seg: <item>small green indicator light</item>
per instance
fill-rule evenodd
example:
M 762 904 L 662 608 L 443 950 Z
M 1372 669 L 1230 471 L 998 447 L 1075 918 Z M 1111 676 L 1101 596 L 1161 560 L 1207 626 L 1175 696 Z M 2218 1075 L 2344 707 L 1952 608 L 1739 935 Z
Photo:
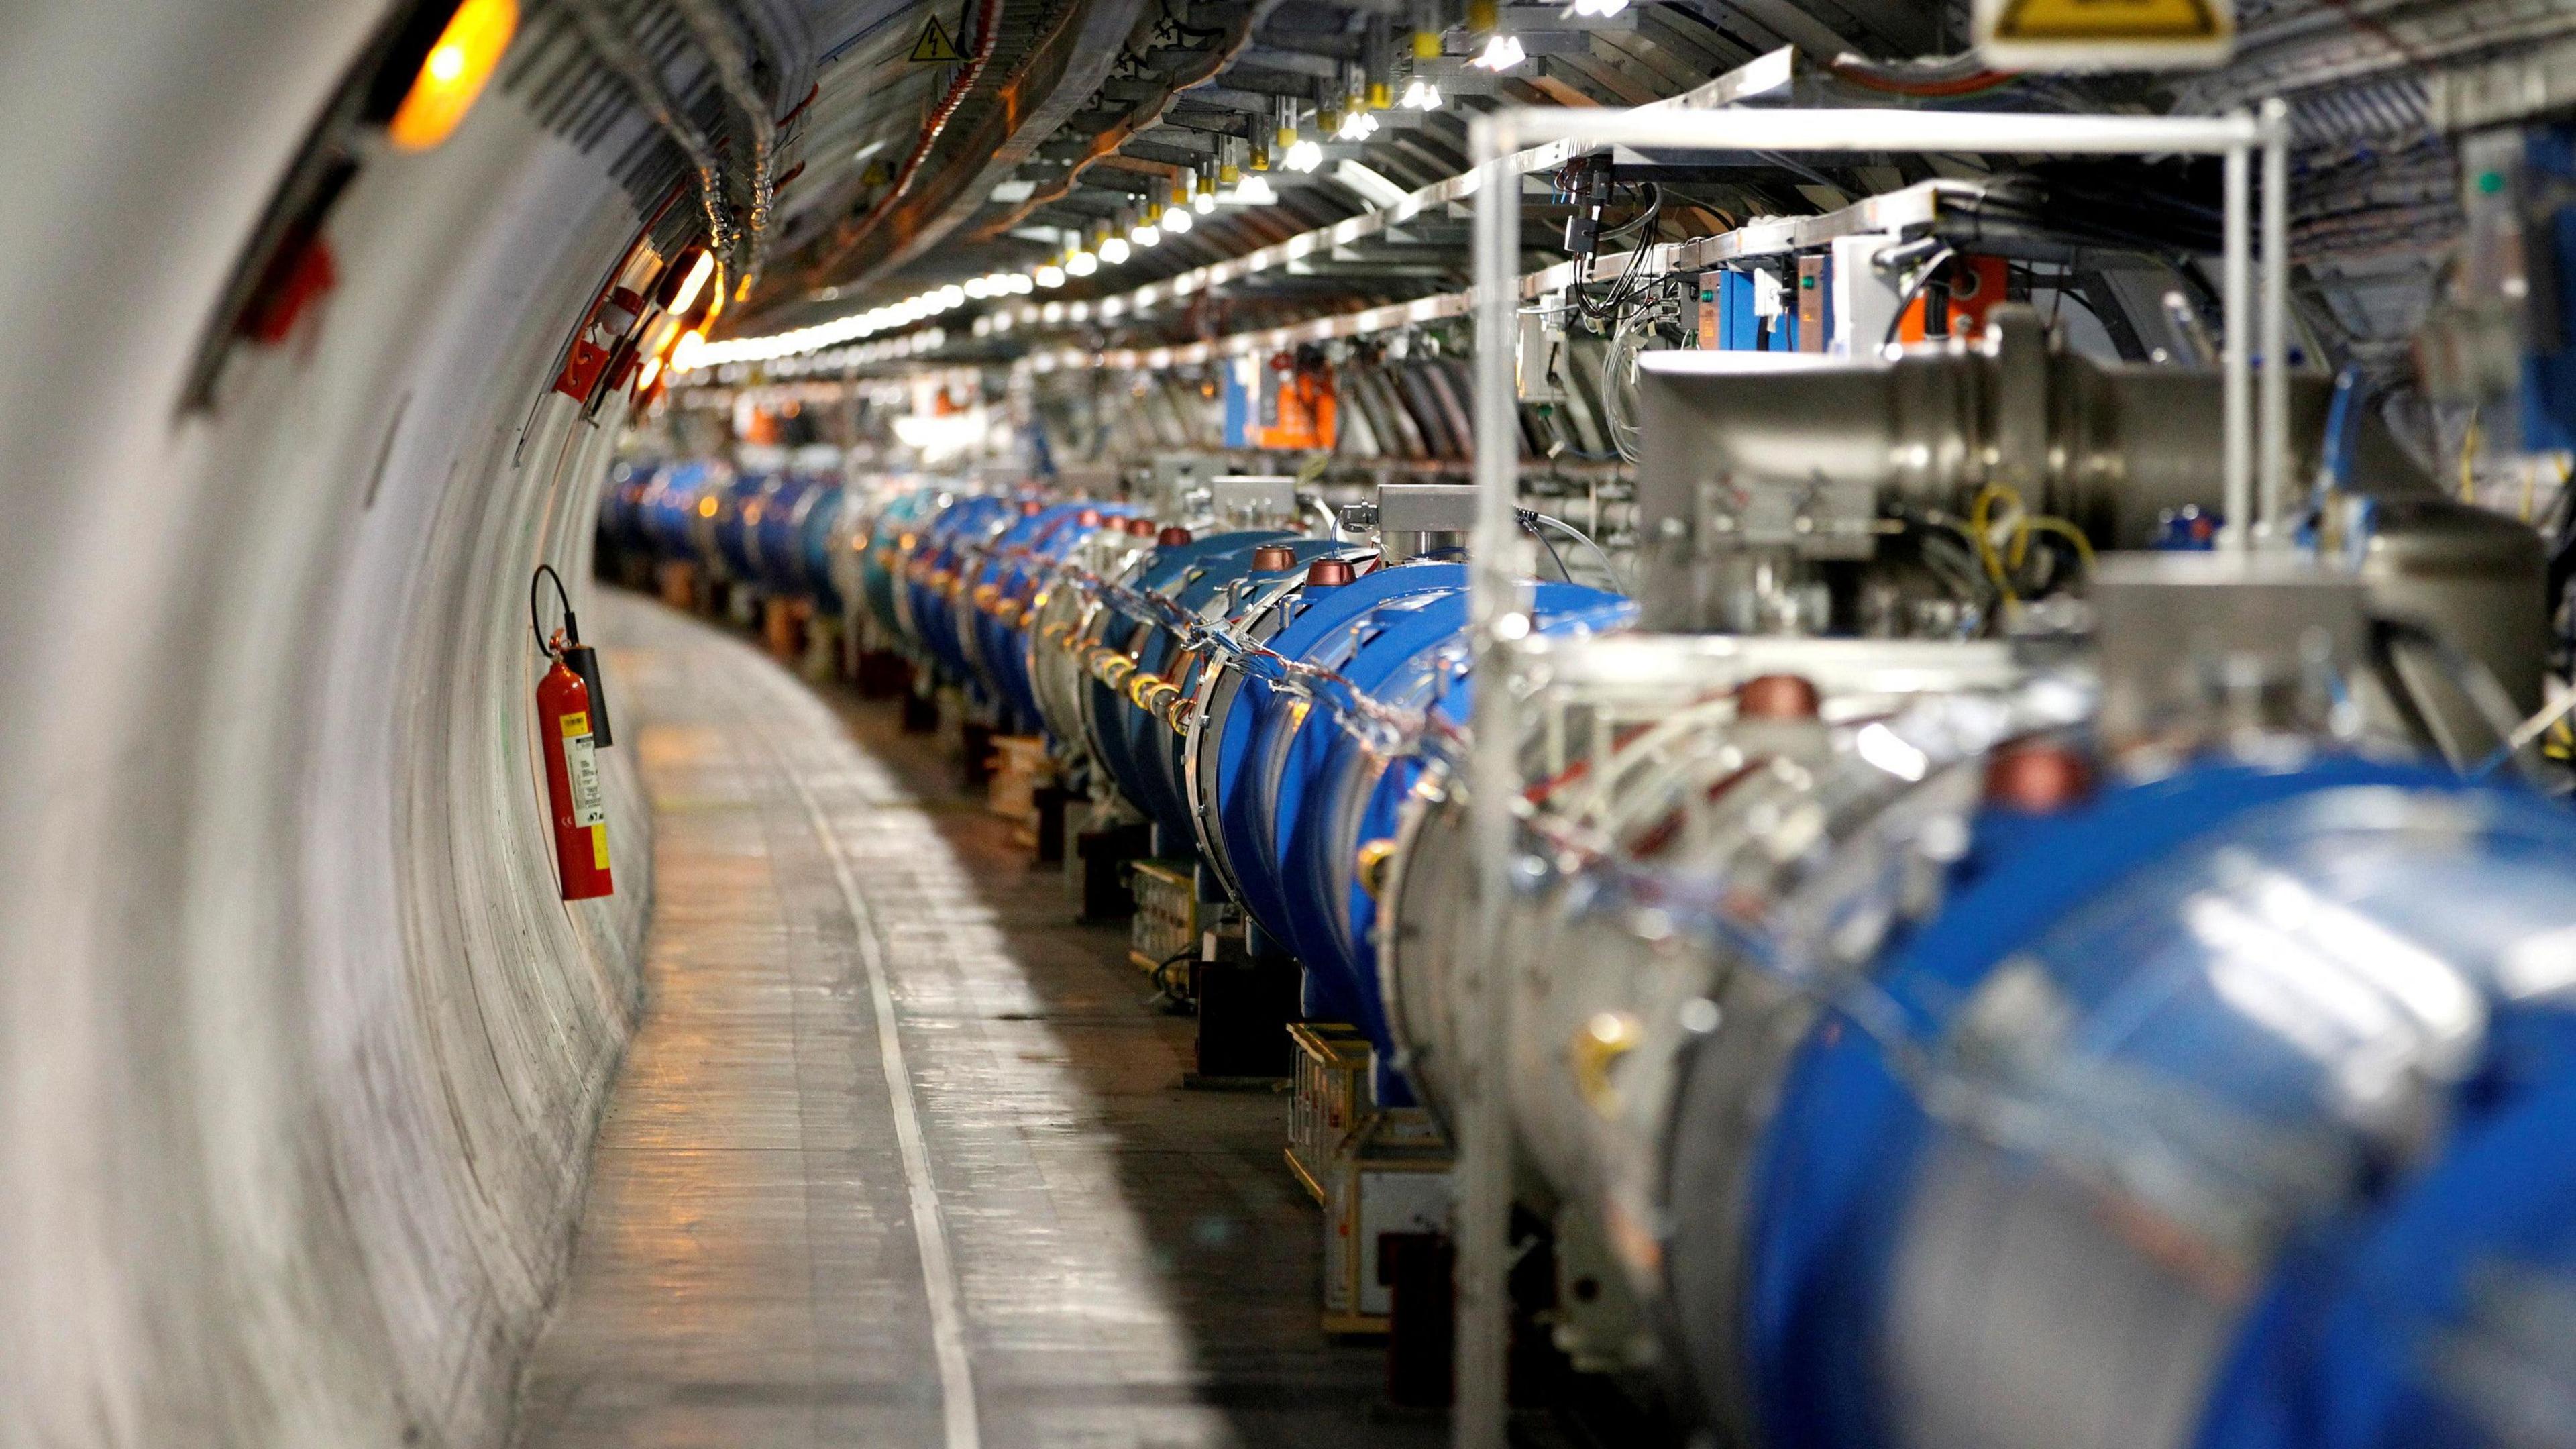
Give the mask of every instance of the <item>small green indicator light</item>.
M 2503 191 L 2506 180 L 2500 172 L 2491 170 L 2483 172 L 2478 176 L 2476 184 L 2480 194 L 2493 195 Z

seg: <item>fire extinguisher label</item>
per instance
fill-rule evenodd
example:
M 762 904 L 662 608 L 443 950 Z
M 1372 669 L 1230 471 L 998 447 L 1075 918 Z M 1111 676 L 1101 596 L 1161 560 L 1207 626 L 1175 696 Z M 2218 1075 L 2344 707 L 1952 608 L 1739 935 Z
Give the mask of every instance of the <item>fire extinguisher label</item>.
M 572 731 L 577 720 L 586 726 L 586 715 L 567 715 L 562 718 L 567 735 L 563 740 L 571 794 L 574 827 L 584 829 L 604 825 L 606 816 L 594 741 L 585 727 L 579 734 Z

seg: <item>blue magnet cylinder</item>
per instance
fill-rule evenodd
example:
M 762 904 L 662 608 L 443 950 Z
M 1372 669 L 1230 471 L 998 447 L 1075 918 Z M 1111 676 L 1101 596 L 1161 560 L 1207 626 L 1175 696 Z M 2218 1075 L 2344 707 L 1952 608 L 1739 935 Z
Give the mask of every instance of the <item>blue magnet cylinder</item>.
M 1756 1158 L 1743 1303 L 1700 1307 L 1740 1318 L 1746 1366 L 1770 1442 L 1793 1447 L 1914 1443 L 1911 1425 L 1979 1422 L 1976 1408 L 2054 1382 L 2127 1407 L 2134 1440 L 2223 1449 L 2345 1449 L 2518 1443 L 2532 1373 L 2569 1355 L 2532 1337 L 2576 1298 L 2576 971 L 2576 819 L 2555 804 L 2406 767 L 2333 758 L 2282 771 L 2215 763 L 2116 791 L 2060 817 L 1984 821 L 1951 905 L 1895 948 L 1875 980 L 1828 1012 L 1793 1060 Z M 1699 1284 L 1683 1250 L 1671 1288 L 1690 1319 Z M 1697 1195 L 1681 1182 L 1672 1206 L 1687 1220 Z M 1684 1118 L 1675 1134 L 1737 1130 Z

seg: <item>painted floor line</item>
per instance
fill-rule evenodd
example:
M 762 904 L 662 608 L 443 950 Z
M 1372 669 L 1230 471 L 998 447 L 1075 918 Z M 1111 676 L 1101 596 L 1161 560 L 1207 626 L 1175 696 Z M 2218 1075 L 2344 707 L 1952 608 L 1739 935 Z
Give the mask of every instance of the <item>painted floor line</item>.
M 880 936 L 829 817 L 794 762 L 772 743 L 771 749 L 796 794 L 825 853 L 850 915 L 876 1018 L 880 1062 L 890 1098 L 929 1309 L 934 1349 L 941 1382 L 946 1449 L 980 1449 L 980 1431 L 972 1369 L 965 1340 L 962 1300 L 937 1190 L 932 1174 L 920 1112 L 901 1041 Z

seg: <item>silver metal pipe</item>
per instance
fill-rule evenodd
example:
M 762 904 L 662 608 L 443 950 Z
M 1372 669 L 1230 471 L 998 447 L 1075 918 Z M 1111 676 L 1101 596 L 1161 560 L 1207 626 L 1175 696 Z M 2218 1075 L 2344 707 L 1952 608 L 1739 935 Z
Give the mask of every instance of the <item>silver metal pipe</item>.
M 710 248 L 720 253 L 731 252 L 737 227 L 723 181 L 723 163 L 712 141 L 688 117 L 659 66 L 634 44 L 623 28 L 623 21 L 610 11 L 604 0 L 573 0 L 568 8 L 576 29 L 594 55 L 627 89 L 643 111 L 682 151 L 696 177 L 702 206 L 708 221 Z
M 1502 967 L 1501 904 L 1509 895 L 1514 822 L 1509 803 L 1518 796 L 1518 723 L 1508 653 L 1529 630 L 1515 568 L 1523 549 L 1516 524 L 1519 449 L 1514 377 L 1520 180 L 1500 159 L 1519 144 L 1514 130 L 1520 111 L 1481 116 L 1471 126 L 1470 159 L 1480 174 L 1475 191 L 1475 477 L 1479 489 L 1471 600 L 1475 644 L 1473 722 L 1477 744 L 1469 765 L 1471 828 L 1476 848 L 1480 940 L 1466 997 L 1475 1009 L 1467 1022 L 1473 1057 L 1459 1066 L 1453 1441 L 1457 1449 L 1504 1449 L 1507 1419 L 1509 1219 L 1513 1176 L 1510 1096 L 1503 1078 L 1510 1055 L 1513 982 Z
M 771 214 L 776 127 L 771 114 L 773 100 L 762 95 L 753 81 L 751 60 L 732 28 L 732 21 L 714 0 L 675 0 L 674 7 L 707 59 L 733 110 L 738 114 L 749 154 L 741 231 L 736 238 L 733 282 L 755 277 Z
M 2290 258 L 2287 235 L 2288 137 L 2287 106 L 2276 98 L 2264 102 L 2258 122 L 2264 132 L 2261 210 L 2261 314 L 2263 369 L 2260 379 L 2260 525 L 2266 542 L 2278 543 L 2286 536 L 2289 474 L 2288 391 L 2290 364 L 2287 331 L 2287 283 Z
M 2250 548 L 2253 522 L 2253 487 L 2250 426 L 2252 405 L 2248 339 L 2250 154 L 2241 144 L 2225 152 L 2222 292 L 2224 312 L 2222 347 L 2224 442 L 2222 470 L 2225 520 L 2220 545 L 2233 552 Z
M 1525 143 L 1565 140 L 1581 146 L 1621 144 L 1693 150 L 1990 152 L 2012 154 L 2220 154 L 2256 145 L 2261 139 L 2255 120 L 2243 112 L 2214 117 L 2086 116 L 1999 112 L 1939 112 L 1891 109 L 1601 110 L 1536 108 L 1516 111 L 1516 134 Z

